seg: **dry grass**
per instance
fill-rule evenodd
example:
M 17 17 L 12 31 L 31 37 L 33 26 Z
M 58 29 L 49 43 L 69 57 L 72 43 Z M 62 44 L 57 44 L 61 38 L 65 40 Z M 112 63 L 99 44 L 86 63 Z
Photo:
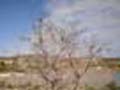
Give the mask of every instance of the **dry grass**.
M 52 58 L 49 58 L 49 61 L 44 60 L 44 58 L 42 57 L 28 57 L 28 56 L 26 57 L 12 58 L 8 60 L 7 59 L 2 60 L 1 58 L 0 63 L 0 90 L 87 90 L 86 87 L 86 80 L 83 78 L 88 78 L 89 75 L 91 79 L 91 75 L 89 72 L 98 73 L 101 75 L 102 75 L 104 71 L 104 74 L 106 74 L 106 77 L 105 75 L 101 76 L 100 80 L 101 79 L 107 77 L 107 75 L 109 76 L 108 77 L 105 82 L 104 80 L 99 82 L 99 78 L 97 83 L 103 86 L 108 83 L 108 82 L 113 80 L 112 76 L 112 74 L 111 69 L 107 68 L 108 67 L 103 67 L 102 71 L 98 71 L 94 68 L 94 64 L 90 70 L 91 71 L 88 71 L 87 75 L 81 79 L 76 76 L 76 74 L 81 75 L 83 72 L 87 62 L 87 60 L 79 59 L 74 59 L 76 58 L 70 59 L 66 59 L 56 60 Z M 89 90 L 92 90 L 93 87 L 91 86 Z M 111 74 L 111 75 L 109 75 L 107 74 Z M 92 75 L 93 77 L 95 76 L 93 75 Z M 96 75 L 95 77 L 97 78 Z M 82 81 L 83 79 L 83 83 Z

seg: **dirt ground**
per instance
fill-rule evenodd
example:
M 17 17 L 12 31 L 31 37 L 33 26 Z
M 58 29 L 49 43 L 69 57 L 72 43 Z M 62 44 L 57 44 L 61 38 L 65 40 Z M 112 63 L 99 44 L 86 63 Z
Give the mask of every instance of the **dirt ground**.
M 21 57 L 23 58 L 12 58 L 9 60 L 3 60 L 5 61 L 0 60 L 0 90 L 93 90 L 93 89 L 86 89 L 86 87 L 91 86 L 91 88 L 93 87 L 98 88 L 98 87 L 102 87 L 108 83 L 113 81 L 114 80 L 113 73 L 114 73 L 113 70 L 109 69 L 108 67 L 94 66 L 89 66 L 88 70 L 85 73 L 85 69 L 88 61 L 87 60 L 75 59 L 70 59 L 72 60 L 66 59 L 58 60 L 52 59 L 47 61 L 42 58 L 34 58 L 28 57 L 30 58 Z M 98 90 L 99 89 L 94 89 L 96 90 Z M 108 90 L 107 88 L 106 90 Z

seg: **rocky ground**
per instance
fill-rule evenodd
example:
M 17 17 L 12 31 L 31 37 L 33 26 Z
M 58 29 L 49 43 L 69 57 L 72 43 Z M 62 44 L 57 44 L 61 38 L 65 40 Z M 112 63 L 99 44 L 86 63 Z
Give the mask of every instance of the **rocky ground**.
M 48 60 L 44 60 L 44 58 L 36 57 L 22 57 L 20 58 L 12 58 L 8 60 L 0 60 L 0 90 L 102 90 L 104 89 L 100 87 L 104 87 L 107 83 L 108 84 L 114 80 L 113 75 L 114 72 L 110 69 L 107 67 L 99 67 L 101 66 L 96 67 L 91 65 L 89 65 L 89 69 L 85 67 L 87 67 L 88 60 L 72 59 L 65 59 L 57 60 L 52 58 Z M 106 88 L 103 90 L 112 90 L 107 88 Z

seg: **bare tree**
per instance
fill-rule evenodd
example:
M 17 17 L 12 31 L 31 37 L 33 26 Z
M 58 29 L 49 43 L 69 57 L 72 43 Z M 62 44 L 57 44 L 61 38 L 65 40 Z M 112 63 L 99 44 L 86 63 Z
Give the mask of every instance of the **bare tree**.
M 105 52 L 109 51 L 112 49 L 108 48 L 108 43 L 100 42 L 98 41 L 96 35 L 98 34 L 91 34 L 88 41 L 88 38 L 85 37 L 84 41 L 83 39 L 83 44 L 85 48 L 86 50 L 87 48 L 87 52 L 85 53 L 88 53 L 87 58 L 88 56 L 88 60 L 86 64 L 82 73 L 80 74 L 76 69 L 75 72 L 76 78 L 75 83 L 76 81 L 76 85 L 74 89 L 75 90 L 77 90 L 77 88 L 79 84 L 79 82 L 84 75 L 86 74 L 90 67 L 98 61 L 97 59 L 101 58 L 102 57 L 102 53 Z
M 101 53 L 105 50 L 104 45 L 106 44 L 102 44 L 98 42 L 95 35 L 91 35 L 93 36 L 87 42 L 86 38 L 85 40 L 83 40 L 82 44 L 79 43 L 78 38 L 80 38 L 89 30 L 85 29 L 79 30 L 75 30 L 73 26 L 71 28 L 70 26 L 66 27 L 61 26 L 54 23 L 54 22 L 47 20 L 49 21 L 44 21 L 40 19 L 40 21 L 38 21 L 37 26 L 35 26 L 32 38 L 31 39 L 32 44 L 33 46 L 33 50 L 35 50 L 37 54 L 38 53 L 39 53 L 43 55 L 45 60 L 48 66 L 49 65 L 52 69 L 52 73 L 54 73 L 54 75 L 52 74 L 53 75 L 52 79 L 43 71 L 41 72 L 44 79 L 49 82 L 51 83 L 52 90 L 55 90 L 55 86 L 56 84 L 60 79 L 55 75 L 56 71 L 55 66 L 54 68 L 55 61 L 51 64 L 49 63 L 50 61 L 48 60 L 50 56 L 54 56 L 56 57 L 55 60 L 58 60 L 58 59 L 62 57 L 62 58 L 67 56 L 70 60 L 71 58 L 71 66 L 74 70 L 75 79 L 74 82 L 75 83 L 74 90 L 77 90 L 77 88 L 81 79 L 86 73 L 90 67 L 92 60 L 95 60 L 93 59 L 97 57 L 95 56 L 101 55 Z M 81 73 L 79 73 L 77 69 L 76 69 L 74 64 L 74 60 L 72 60 L 72 56 L 74 56 L 74 52 L 77 50 L 81 50 L 80 49 L 81 46 L 85 46 L 85 49 L 87 49 L 89 56 L 88 54 L 89 59 L 84 68 L 83 72 Z

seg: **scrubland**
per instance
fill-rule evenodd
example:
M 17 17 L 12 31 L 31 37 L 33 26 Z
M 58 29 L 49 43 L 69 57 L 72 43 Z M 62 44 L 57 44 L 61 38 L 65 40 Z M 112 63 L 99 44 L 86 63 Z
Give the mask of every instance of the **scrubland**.
M 22 56 L 24 57 L 13 57 L 5 59 L 0 59 L 0 90 L 120 90 L 119 85 L 118 87 L 114 81 L 113 73 L 114 75 L 114 70 L 107 66 L 108 65 L 104 62 L 103 62 L 90 63 L 89 69 L 85 72 L 84 71 L 88 61 L 87 59 L 79 58 L 74 58 L 70 59 L 66 58 L 67 59 L 62 59 L 56 60 L 56 58 L 50 58 L 46 60 L 44 60 L 44 57 Z M 103 65 L 101 66 L 100 67 L 100 63 Z

